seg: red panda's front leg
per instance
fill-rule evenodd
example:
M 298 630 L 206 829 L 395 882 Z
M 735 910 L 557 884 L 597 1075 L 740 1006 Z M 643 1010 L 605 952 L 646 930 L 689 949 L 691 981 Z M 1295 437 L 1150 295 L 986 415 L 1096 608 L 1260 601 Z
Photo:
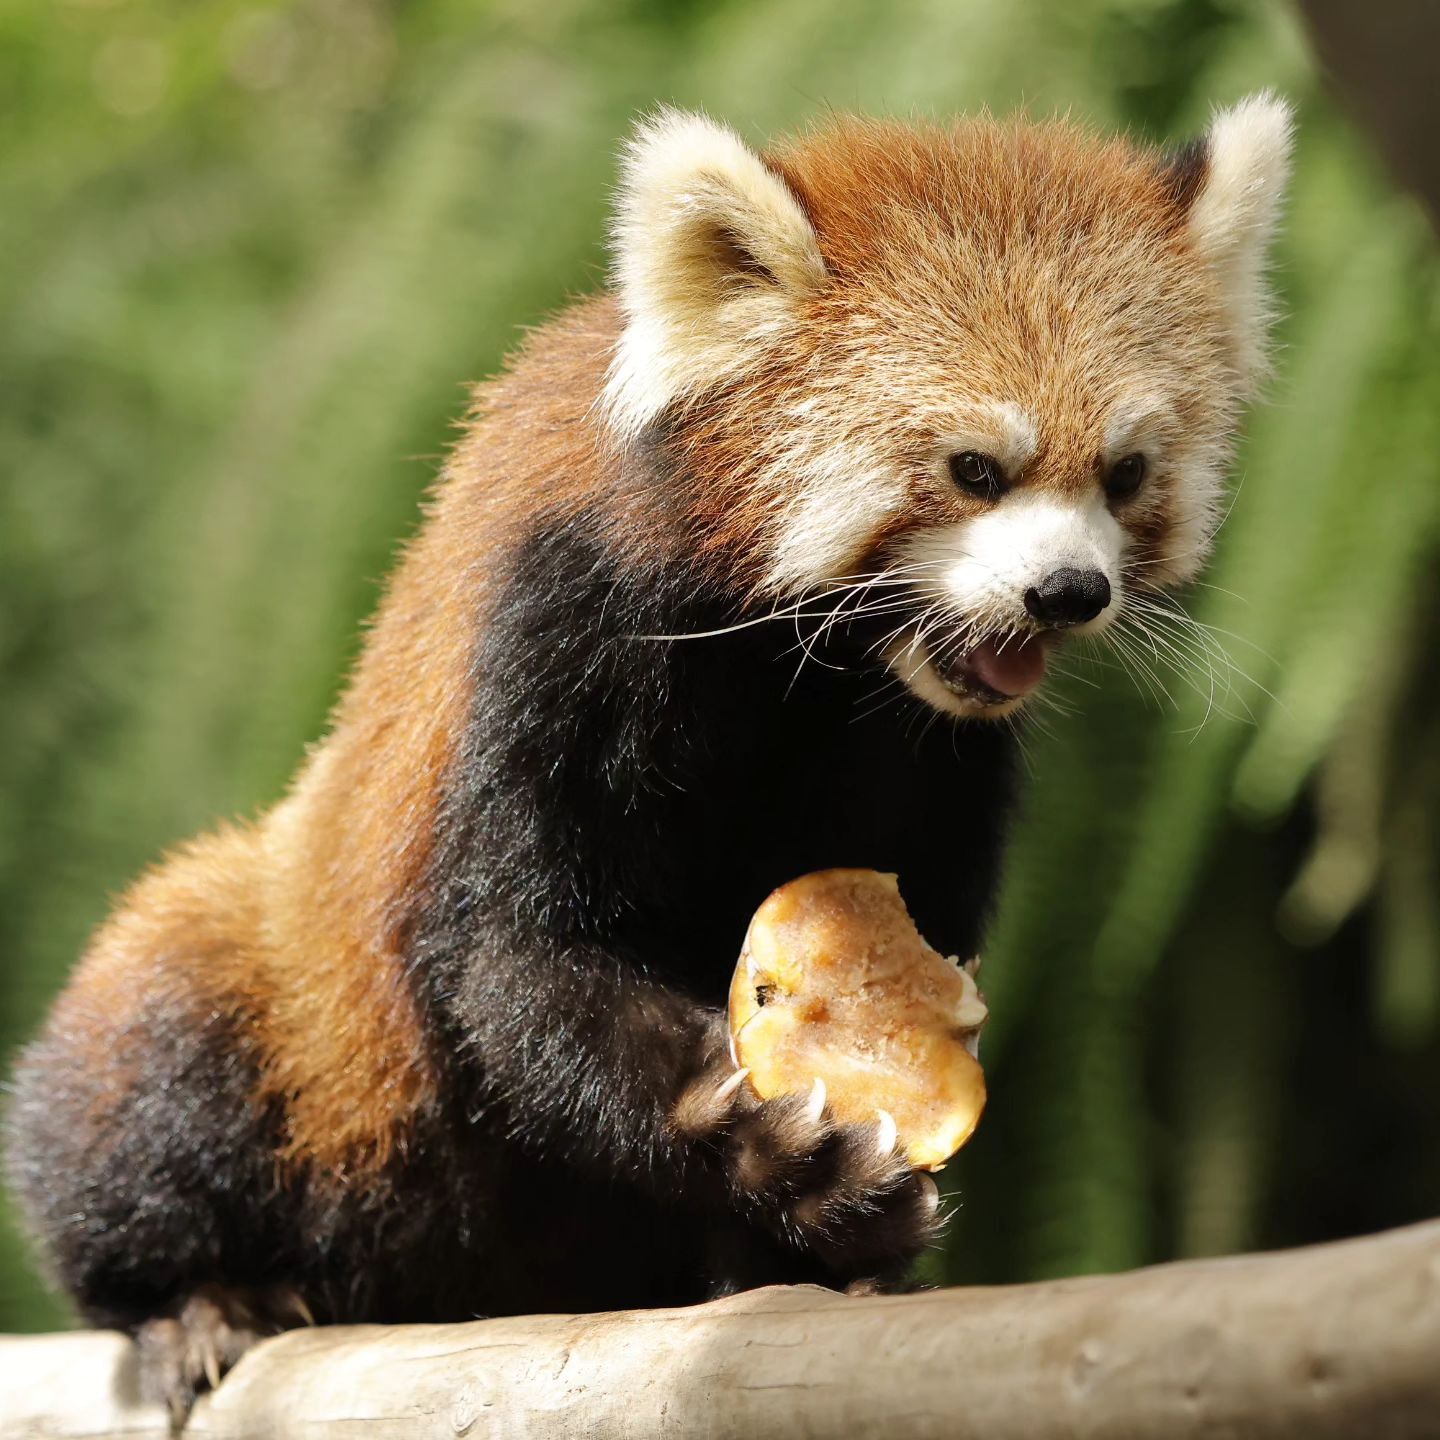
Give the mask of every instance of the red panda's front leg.
M 840 1126 L 803 1096 L 757 1102 L 734 1083 L 723 1014 L 695 1003 L 677 989 L 649 980 L 614 959 L 587 949 L 506 965 L 475 966 L 454 999 L 482 1070 L 486 1104 L 504 1106 L 507 1130 L 536 1158 L 563 1162 L 588 1174 L 639 1185 L 664 1203 L 673 1202 L 676 1227 L 706 1216 L 733 1240 L 737 1227 L 756 1239 L 742 1263 L 714 1262 L 707 1284 L 715 1292 L 802 1278 L 842 1288 L 858 1280 L 898 1277 L 938 1232 L 935 1184 L 882 1142 L 876 1126 Z

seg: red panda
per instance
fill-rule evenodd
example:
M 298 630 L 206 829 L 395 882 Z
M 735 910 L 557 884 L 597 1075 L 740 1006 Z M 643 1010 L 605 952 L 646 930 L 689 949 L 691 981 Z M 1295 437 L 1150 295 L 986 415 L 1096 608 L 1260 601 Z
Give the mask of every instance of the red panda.
M 1189 579 L 1210 545 L 1235 423 L 1264 365 L 1266 252 L 1288 167 L 1289 111 L 1264 95 L 1218 114 L 1204 139 L 1170 154 L 1061 123 L 832 121 L 759 154 L 708 118 L 666 110 L 641 125 L 624 155 L 609 292 L 578 303 L 529 338 L 500 377 L 478 388 L 468 426 L 392 581 L 331 728 L 273 811 L 187 844 L 136 883 L 94 939 L 41 1035 L 21 1056 L 9 1118 L 9 1176 L 51 1272 L 88 1321 L 137 1335 L 148 1386 L 180 1413 L 257 1336 L 298 1322 L 419 1321 L 677 1303 L 769 1281 L 868 1282 L 898 1277 L 936 1231 L 935 1188 L 866 1127 L 840 1127 L 799 1100 L 746 1101 L 729 1079 L 720 1009 L 749 914 L 777 882 L 834 865 L 896 871 L 919 926 L 943 953 L 974 954 L 993 894 L 1012 791 L 1011 713 L 1026 703 L 1067 635 L 1102 633 L 1135 595 Z

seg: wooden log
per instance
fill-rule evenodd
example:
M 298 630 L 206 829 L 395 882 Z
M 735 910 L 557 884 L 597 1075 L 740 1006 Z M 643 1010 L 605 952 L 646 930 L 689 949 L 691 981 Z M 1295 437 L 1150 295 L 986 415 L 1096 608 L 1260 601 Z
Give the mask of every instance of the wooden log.
M 1363 1239 L 1275 1254 L 1181 1263 L 1120 1275 L 1016 1286 L 855 1299 L 808 1287 L 762 1290 L 687 1309 L 574 1316 L 532 1316 L 445 1326 L 323 1328 L 286 1334 L 257 1347 L 194 1413 L 187 1434 L 236 1440 L 457 1440 L 648 1440 L 669 1436 L 714 1440 L 849 1436 L 949 1440 L 1181 1440 L 1202 1436 L 1270 1440 L 1387 1440 L 1440 1435 L 1440 1222 Z M 137 1402 L 132 1349 L 115 1334 L 77 1334 L 0 1340 L 0 1435 L 29 1437 L 139 1437 L 165 1434 L 164 1416 Z

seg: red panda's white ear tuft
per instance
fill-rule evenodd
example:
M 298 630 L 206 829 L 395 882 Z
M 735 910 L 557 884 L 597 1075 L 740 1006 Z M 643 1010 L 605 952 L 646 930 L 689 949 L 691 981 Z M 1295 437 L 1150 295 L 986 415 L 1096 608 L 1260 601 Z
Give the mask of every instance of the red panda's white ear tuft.
M 1195 248 L 1218 273 L 1241 368 L 1248 377 L 1263 370 L 1265 344 L 1271 309 L 1264 273 L 1289 174 L 1293 132 L 1292 107 L 1266 91 L 1216 113 L 1205 140 L 1205 172 L 1190 209 L 1188 227 Z
M 625 151 L 613 230 L 613 276 L 625 324 L 606 388 L 605 404 L 613 424 L 632 434 L 667 408 L 745 369 L 773 341 L 797 323 L 801 302 L 826 282 L 827 274 L 813 227 L 788 185 L 728 128 L 700 115 L 667 109 L 642 123 Z

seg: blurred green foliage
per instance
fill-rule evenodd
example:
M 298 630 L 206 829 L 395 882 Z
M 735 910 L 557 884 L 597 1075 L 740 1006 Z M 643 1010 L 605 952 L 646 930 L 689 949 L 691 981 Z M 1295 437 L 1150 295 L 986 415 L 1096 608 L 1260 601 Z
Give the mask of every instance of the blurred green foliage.
M 11 0 L 0 19 L 0 814 L 0 1039 L 8 1049 L 31 1029 L 113 892 L 165 846 L 221 816 L 271 802 L 322 723 L 397 540 L 406 533 L 464 401 L 460 382 L 493 370 L 522 327 L 599 282 L 613 152 L 633 113 L 661 99 L 710 108 L 757 138 L 829 106 L 879 111 L 1060 110 L 1161 137 L 1198 131 L 1211 104 L 1269 84 L 1299 102 L 1301 153 L 1280 274 L 1287 312 L 1272 403 L 1253 423 L 1216 566 L 1189 600 L 1236 667 L 1179 678 L 1149 656 L 1172 700 L 1158 702 L 1113 668 L 1074 680 L 1074 711 L 1026 741 L 1034 782 L 987 967 L 992 1112 L 952 1173 L 964 1198 L 937 1276 L 1010 1280 L 1347 1233 L 1440 1211 L 1440 605 L 1440 269 L 1427 227 L 1326 98 L 1290 9 L 1239 0 L 687 0 L 553 0 L 545 6 L 453 0 Z M 56 1322 L 13 1237 L 0 1249 L 0 1327 Z

